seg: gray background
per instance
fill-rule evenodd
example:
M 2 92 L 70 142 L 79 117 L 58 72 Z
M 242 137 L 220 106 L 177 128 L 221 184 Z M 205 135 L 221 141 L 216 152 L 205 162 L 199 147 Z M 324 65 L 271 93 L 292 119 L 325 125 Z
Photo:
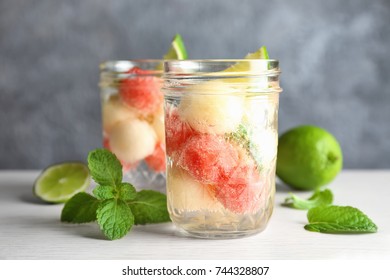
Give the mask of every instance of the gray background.
M 42 168 L 52 163 L 68 160 L 84 160 L 89 150 L 101 146 L 100 105 L 98 86 L 98 64 L 106 59 L 161 58 L 173 35 L 178 32 L 183 36 L 191 58 L 240 58 L 264 44 L 268 47 L 271 57 L 281 60 L 283 93 L 281 97 L 279 132 L 300 124 L 313 124 L 321 126 L 333 133 L 340 142 L 344 153 L 345 168 L 390 168 L 390 0 L 332 0 L 324 1 L 302 0 L 255 0 L 225 1 L 161 0 L 157 1 L 109 0 L 0 0 L 0 169 Z

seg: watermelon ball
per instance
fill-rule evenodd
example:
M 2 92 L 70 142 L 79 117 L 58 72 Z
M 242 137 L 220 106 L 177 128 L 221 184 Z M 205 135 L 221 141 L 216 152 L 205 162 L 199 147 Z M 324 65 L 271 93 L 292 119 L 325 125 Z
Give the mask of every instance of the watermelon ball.
M 176 151 L 180 150 L 183 145 L 186 141 L 188 139 L 195 133 L 189 125 L 181 119 L 181 118 L 176 107 L 168 105 L 165 115 L 165 123 L 166 145 L 166 151 L 168 156 L 172 156 Z
M 160 142 L 161 143 L 157 143 L 153 153 L 149 156 L 145 158 L 145 161 L 148 166 L 153 170 L 157 172 L 165 172 L 166 168 L 165 148 L 164 144 Z
M 254 213 L 260 210 L 261 206 L 261 197 L 263 188 L 263 184 L 260 182 L 249 184 L 229 184 L 215 185 L 213 189 L 215 196 L 222 205 L 227 209 L 237 214 Z
M 184 170 L 176 166 L 167 168 L 167 197 L 169 205 L 178 210 L 195 211 L 205 210 L 210 211 L 214 211 L 223 210 L 223 207 L 219 201 L 214 197 L 209 185 L 204 185 L 197 181 Z
M 239 160 L 239 154 L 232 144 L 228 142 L 221 136 L 206 134 L 197 134 L 188 139 L 180 151 L 180 154 L 178 158 L 178 164 L 197 180 L 205 184 L 211 184 L 225 182 L 229 180 L 229 175 L 234 171 L 238 164 Z
M 163 94 L 161 91 L 161 79 L 157 77 L 151 75 L 151 71 L 143 70 L 137 67 L 134 67 L 127 72 L 132 75 L 128 78 L 123 80 L 119 87 L 119 93 L 122 100 L 128 106 L 136 108 L 139 112 L 141 114 L 145 116 L 151 114 L 156 111 L 161 107 L 163 100 Z
M 249 155 L 248 151 L 240 145 L 235 144 L 234 147 L 238 154 L 238 159 L 237 163 L 228 176 L 226 181 L 220 183 L 239 184 L 247 184 L 260 181 L 259 169 L 256 163 L 251 155 Z

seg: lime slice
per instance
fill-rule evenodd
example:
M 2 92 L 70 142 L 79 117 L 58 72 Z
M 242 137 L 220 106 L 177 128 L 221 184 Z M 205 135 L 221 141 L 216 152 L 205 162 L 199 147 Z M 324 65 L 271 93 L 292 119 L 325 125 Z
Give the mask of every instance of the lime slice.
M 187 59 L 187 52 L 182 38 L 180 34 L 176 34 L 172 40 L 171 45 L 168 51 L 163 57 L 165 60 L 174 59 L 180 60 Z
M 261 68 L 259 69 L 253 69 L 252 70 L 253 66 L 250 61 L 242 61 L 231 66 L 223 71 L 221 72 L 244 72 L 260 70 L 266 70 L 267 68 L 266 64 L 260 66 L 257 62 L 255 68 Z M 261 46 L 256 52 L 252 53 L 248 53 L 244 58 L 245 59 L 269 59 L 269 56 L 267 50 L 265 46 Z
M 245 57 L 245 59 L 269 59 L 269 56 L 267 50 L 265 46 L 263 46 L 256 51 L 257 52 L 252 53 L 248 53 Z
M 44 201 L 54 203 L 60 203 L 65 202 L 78 192 L 81 192 L 86 190 L 90 183 L 90 175 L 88 167 L 85 164 L 77 162 L 68 162 L 50 166 L 41 173 L 34 184 L 33 191 L 35 195 Z

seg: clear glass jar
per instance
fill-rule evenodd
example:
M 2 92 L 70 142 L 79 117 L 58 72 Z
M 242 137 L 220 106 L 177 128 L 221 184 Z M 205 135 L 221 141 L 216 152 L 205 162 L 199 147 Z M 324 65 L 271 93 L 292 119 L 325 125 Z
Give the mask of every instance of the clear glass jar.
M 162 81 L 161 77 L 163 60 L 135 60 L 133 61 L 110 61 L 103 63 L 100 67 L 100 81 L 102 113 L 103 146 L 113 152 L 122 163 L 125 179 L 140 189 L 152 189 L 165 192 L 165 173 L 166 169 L 163 103 L 163 94 L 161 90 Z
M 168 61 L 164 63 L 164 74 L 165 120 L 167 163 L 167 188 L 168 208 L 171 219 L 180 229 L 193 236 L 204 238 L 231 238 L 249 235 L 262 231 L 266 226 L 273 210 L 275 187 L 275 175 L 278 135 L 278 112 L 279 94 L 282 90 L 279 86 L 279 63 L 275 60 L 189 60 L 185 61 Z

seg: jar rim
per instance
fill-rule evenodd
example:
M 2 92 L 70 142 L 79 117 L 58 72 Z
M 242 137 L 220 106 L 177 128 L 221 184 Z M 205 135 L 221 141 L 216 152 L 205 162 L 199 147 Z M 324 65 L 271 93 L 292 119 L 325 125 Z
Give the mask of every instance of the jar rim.
M 281 72 L 279 66 L 279 61 L 275 59 L 200 59 L 194 60 L 176 60 L 164 61 L 164 76 L 167 77 L 183 78 L 190 77 L 226 77 L 255 76 L 278 76 Z
M 141 68 L 150 68 L 147 70 L 153 70 L 157 72 L 161 72 L 162 74 L 162 68 L 161 66 L 161 70 L 157 69 L 158 65 L 163 65 L 164 60 L 162 59 L 136 59 L 134 60 L 107 60 L 100 63 L 99 68 L 101 72 L 105 71 L 112 72 L 126 72 L 132 68 L 137 66 Z

